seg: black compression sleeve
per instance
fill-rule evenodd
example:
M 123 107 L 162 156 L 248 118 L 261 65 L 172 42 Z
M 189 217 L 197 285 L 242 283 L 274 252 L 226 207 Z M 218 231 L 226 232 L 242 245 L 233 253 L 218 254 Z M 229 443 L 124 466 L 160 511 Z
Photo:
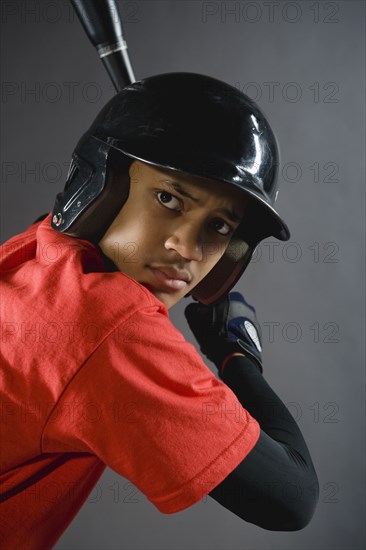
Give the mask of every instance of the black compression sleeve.
M 211 497 L 243 519 L 266 529 L 283 531 L 300 529 L 306 526 L 313 515 L 318 498 L 318 481 L 307 446 L 295 421 L 284 404 L 270 387 L 254 363 L 247 357 L 235 356 L 225 366 L 223 380 L 233 391 L 244 408 L 259 422 L 261 429 L 260 438 L 252 450 L 239 465 L 223 482 L 210 492 Z

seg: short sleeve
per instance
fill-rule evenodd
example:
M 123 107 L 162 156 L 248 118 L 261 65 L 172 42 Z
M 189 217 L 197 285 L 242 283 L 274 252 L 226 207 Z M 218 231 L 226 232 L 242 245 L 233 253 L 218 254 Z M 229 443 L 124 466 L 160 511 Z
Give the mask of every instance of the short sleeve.
M 45 427 L 42 443 L 42 452 L 87 452 L 95 454 L 108 466 L 131 481 L 163 513 L 174 513 L 199 501 L 223 480 L 244 458 L 254 446 L 259 436 L 259 425 L 241 405 L 233 392 L 211 372 L 195 349 L 172 324 L 167 316 L 155 306 L 149 306 L 138 311 L 108 335 L 71 381 L 53 411 Z

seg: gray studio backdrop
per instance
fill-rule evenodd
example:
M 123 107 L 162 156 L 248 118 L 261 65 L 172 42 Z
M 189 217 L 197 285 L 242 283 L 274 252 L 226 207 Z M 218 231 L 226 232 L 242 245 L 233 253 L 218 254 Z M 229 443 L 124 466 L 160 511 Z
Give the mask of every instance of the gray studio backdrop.
M 311 449 L 320 480 L 320 500 L 315 517 L 304 531 L 292 533 L 272 533 L 246 523 L 209 498 L 176 515 L 162 515 L 128 481 L 107 470 L 70 528 L 56 545 L 57 549 L 329 549 L 354 550 L 364 548 L 364 314 L 365 182 L 364 149 L 364 63 L 365 3 L 361 1 L 273 1 L 240 2 L 152 1 L 120 2 L 130 54 L 138 78 L 169 71 L 189 71 L 209 74 L 236 86 L 255 99 L 268 116 L 278 136 L 282 156 L 281 185 L 277 206 L 292 230 L 291 242 L 283 244 L 270 239 L 260 246 L 238 288 L 256 306 L 262 327 L 266 377 L 296 417 Z M 2 241 L 26 228 L 37 216 L 52 209 L 54 196 L 63 186 L 72 149 L 103 104 L 114 94 L 108 78 L 66 1 L 2 1 L 2 190 L 1 223 Z M 189 340 L 193 340 L 183 317 L 184 303 L 171 310 L 171 319 Z

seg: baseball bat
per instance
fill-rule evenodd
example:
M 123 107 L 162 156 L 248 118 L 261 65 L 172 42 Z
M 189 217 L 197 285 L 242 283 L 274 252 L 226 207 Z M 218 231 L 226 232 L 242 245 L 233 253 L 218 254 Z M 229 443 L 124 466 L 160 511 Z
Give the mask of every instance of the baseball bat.
M 71 0 L 74 9 L 88 37 L 93 45 L 96 49 L 108 73 L 117 92 L 121 91 L 125 86 L 136 81 L 127 50 L 127 45 L 123 35 L 122 20 L 116 0 Z

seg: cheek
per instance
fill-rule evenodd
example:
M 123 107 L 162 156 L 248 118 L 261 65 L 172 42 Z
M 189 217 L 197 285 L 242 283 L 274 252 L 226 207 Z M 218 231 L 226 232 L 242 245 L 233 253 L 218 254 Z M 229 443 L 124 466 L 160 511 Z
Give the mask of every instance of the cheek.
M 199 279 L 201 280 L 215 267 L 222 257 L 227 247 L 226 247 L 216 247 L 216 249 L 213 253 L 212 249 L 204 255 L 204 259 L 199 266 Z
M 119 256 L 119 260 L 123 262 L 125 270 L 127 268 L 130 269 L 141 263 L 146 247 L 146 240 L 144 237 L 144 232 L 140 223 L 129 224 L 127 228 L 118 232 L 115 240 L 118 240 Z
M 158 229 L 156 219 L 155 220 L 141 212 L 139 216 L 135 216 L 134 220 L 129 219 L 128 223 L 121 226 L 109 238 L 109 243 L 114 243 L 118 242 L 119 257 L 124 263 L 125 269 L 127 264 L 129 269 L 136 268 L 148 261 L 161 247 L 162 239 Z
M 102 248 L 116 265 L 123 271 L 125 271 L 126 266 L 132 262 L 136 262 L 139 254 L 140 244 L 140 235 L 136 232 L 136 228 L 130 223 L 124 223 L 120 218 L 114 222 L 101 240 L 100 244 Z

